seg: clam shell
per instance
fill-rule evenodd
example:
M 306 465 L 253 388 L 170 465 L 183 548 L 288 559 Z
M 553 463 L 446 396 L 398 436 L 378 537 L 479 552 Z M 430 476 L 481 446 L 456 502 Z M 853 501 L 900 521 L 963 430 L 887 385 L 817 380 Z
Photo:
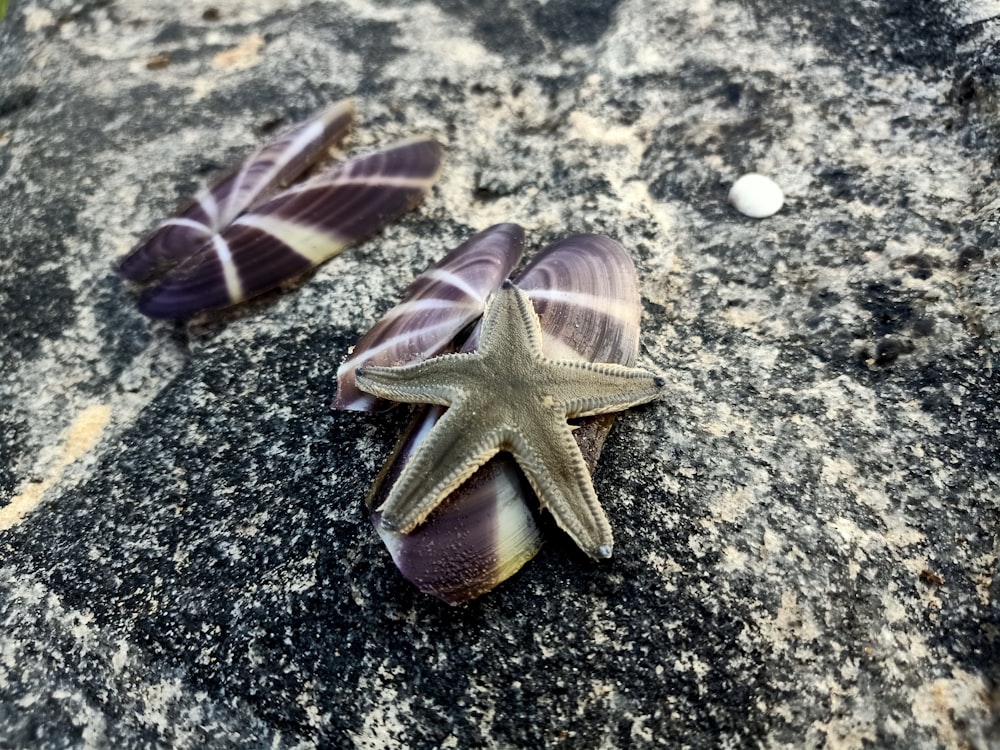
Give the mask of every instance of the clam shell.
M 366 500 L 374 526 L 402 575 L 424 593 L 431 594 L 450 604 L 462 603 L 487 592 L 515 573 L 538 552 L 543 541 L 537 514 L 537 503 L 525 502 L 534 495 L 530 486 L 512 458 L 499 456 L 482 467 L 448 498 L 419 526 L 406 535 L 386 530 L 379 521 L 380 514 L 372 509 L 381 505 L 406 463 L 444 411 L 443 407 L 427 407 L 420 410 L 376 480 Z
M 337 164 L 311 180 L 283 191 L 269 201 L 238 216 L 227 227 L 210 237 L 189 257 L 140 295 L 139 310 L 151 318 L 173 318 L 190 316 L 202 310 L 223 308 L 267 291 L 340 253 L 343 249 L 378 230 L 422 200 L 438 178 L 443 152 L 441 146 L 430 139 L 406 141 L 384 150 Z
M 227 227 L 236 217 L 294 181 L 328 149 L 347 134 L 355 118 L 355 107 L 352 101 L 344 100 L 329 107 L 313 119 L 293 126 L 281 133 L 245 160 L 241 166 L 222 177 L 200 192 L 191 203 L 174 217 L 165 221 L 133 249 L 120 261 L 119 272 L 129 280 L 144 283 L 194 254 L 211 236 Z
M 403 467 L 443 411 L 439 406 L 420 411 L 379 475 L 366 501 L 375 527 L 401 573 L 419 589 L 454 605 L 488 592 L 515 573 L 538 552 L 544 540 L 538 524 L 537 500 L 513 459 L 503 453 L 488 462 L 408 535 L 391 532 L 382 527 L 376 509 L 384 500 Z M 634 364 L 637 355 L 641 308 L 635 269 L 630 258 L 616 241 L 597 235 L 576 235 L 551 245 L 536 255 L 516 280 L 517 285 L 527 291 L 540 318 L 543 334 L 543 350 L 546 356 Z M 574 435 L 592 471 L 614 418 L 613 414 L 582 420 Z M 479 334 L 474 329 L 462 350 L 474 350 Z
M 524 237 L 523 229 L 515 224 L 498 224 L 478 233 L 452 251 L 418 277 L 404 292 L 402 301 L 383 316 L 356 344 L 350 357 L 338 368 L 338 390 L 332 405 L 335 409 L 368 410 L 387 408 L 392 403 L 379 400 L 355 387 L 354 372 L 361 364 L 395 365 L 422 360 L 454 349 L 455 338 L 481 315 L 487 298 L 508 276 L 521 259 Z
M 123 258 L 118 269 L 128 280 L 153 283 L 140 294 L 139 310 L 151 318 L 185 318 L 203 310 L 223 308 L 267 291 L 340 253 L 344 248 L 377 231 L 416 204 L 430 191 L 439 176 L 444 149 L 432 139 L 414 139 L 331 166 L 312 178 L 288 187 L 346 131 L 354 117 L 354 104 L 342 101 L 312 120 L 287 131 L 250 157 L 241 167 L 201 193 L 191 205 L 174 218 L 167 221 Z

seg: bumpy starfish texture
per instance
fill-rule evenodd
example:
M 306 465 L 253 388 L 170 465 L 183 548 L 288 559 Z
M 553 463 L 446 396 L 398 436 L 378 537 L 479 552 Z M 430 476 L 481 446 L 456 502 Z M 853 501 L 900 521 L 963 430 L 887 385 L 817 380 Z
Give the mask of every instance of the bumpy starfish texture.
M 384 527 L 406 534 L 420 524 L 443 499 L 500 450 L 511 453 L 527 477 L 542 505 L 549 510 L 561 528 L 592 558 L 610 558 L 613 543 L 611 528 L 596 496 L 589 473 L 566 419 L 614 412 L 656 399 L 665 384 L 664 378 L 643 369 L 612 364 L 554 360 L 543 357 L 541 327 L 528 296 L 508 281 L 487 303 L 479 347 L 475 353 L 445 355 L 418 363 L 396 367 L 365 366 L 356 370 L 357 386 L 378 397 L 401 402 L 439 404 L 449 407 L 403 471 L 380 509 Z

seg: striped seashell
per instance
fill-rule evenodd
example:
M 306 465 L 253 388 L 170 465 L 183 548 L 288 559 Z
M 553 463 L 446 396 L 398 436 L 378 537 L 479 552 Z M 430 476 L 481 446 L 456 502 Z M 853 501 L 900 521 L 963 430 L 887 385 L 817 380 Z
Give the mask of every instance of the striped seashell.
M 540 548 L 543 541 L 534 494 L 513 459 L 502 453 L 484 465 L 419 526 L 405 535 L 382 528 L 377 511 L 371 511 L 373 522 L 401 574 L 421 590 L 452 604 L 462 603 L 490 591 L 520 569 Z M 617 242 L 599 235 L 576 235 L 555 243 L 536 255 L 516 280 L 517 285 L 529 293 L 543 329 L 543 352 L 550 357 L 634 364 L 637 357 L 641 307 L 634 263 Z M 443 412 L 439 406 L 421 410 L 377 478 L 366 502 L 370 510 L 381 505 L 402 469 Z M 613 414 L 581 420 L 574 435 L 592 472 L 613 421 Z M 478 334 L 474 330 L 462 350 L 474 351 Z
M 169 265 L 173 266 L 139 296 L 139 310 L 154 319 L 187 317 L 203 310 L 226 307 L 269 290 L 338 254 L 346 247 L 375 232 L 418 203 L 438 180 L 443 152 L 441 145 L 430 139 L 414 139 L 334 165 L 309 180 L 273 194 L 296 170 L 301 173 L 308 156 L 318 157 L 317 136 L 306 138 L 317 129 L 303 125 L 260 151 L 242 168 L 204 194 L 181 219 L 167 224 L 123 259 L 120 271 L 129 278 L 146 278 Z M 327 112 L 318 120 L 325 134 L 333 132 L 333 121 Z
M 338 368 L 338 391 L 331 407 L 336 409 L 371 410 L 390 407 L 391 402 L 381 401 L 357 388 L 354 379 L 355 369 L 363 364 L 395 365 L 422 360 L 454 349 L 455 338 L 480 316 L 489 295 L 501 285 L 522 258 L 524 231 L 516 224 L 499 224 L 476 234 L 423 273 L 404 291 L 403 299 L 358 340 L 350 357 Z
M 422 407 L 377 478 L 366 500 L 374 527 L 403 576 L 420 590 L 453 605 L 462 603 L 488 592 L 514 574 L 538 552 L 543 542 L 537 503 L 529 483 L 512 458 L 503 453 L 485 464 L 428 516 L 423 523 L 407 534 L 388 531 L 380 522 L 380 514 L 372 509 L 382 504 L 406 463 L 443 413 L 444 407 Z
M 344 100 L 329 107 L 314 119 L 291 127 L 249 157 L 242 165 L 200 192 L 188 207 L 176 216 L 165 221 L 122 259 L 118 271 L 128 280 L 143 283 L 188 258 L 211 237 L 226 228 L 237 216 L 290 184 L 348 132 L 355 118 L 355 106 L 352 100 Z

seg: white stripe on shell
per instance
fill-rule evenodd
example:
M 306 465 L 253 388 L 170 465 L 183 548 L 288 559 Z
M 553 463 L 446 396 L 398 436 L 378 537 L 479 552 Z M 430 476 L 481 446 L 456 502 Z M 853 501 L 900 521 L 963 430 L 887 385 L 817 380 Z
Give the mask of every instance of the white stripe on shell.
M 226 209 L 223 216 L 224 222 L 228 223 L 253 202 L 254 198 L 263 192 L 285 166 L 312 141 L 322 137 L 324 126 L 323 122 L 313 122 L 304 128 L 292 141 L 281 148 L 275 157 L 273 153 L 274 145 L 266 146 L 251 157 L 240 170 L 225 201 Z M 265 154 L 267 161 L 271 162 L 270 167 L 255 180 L 256 184 L 245 188 L 244 183 L 248 177 L 251 169 L 254 165 L 265 159 Z M 239 195 L 241 200 L 235 200 Z
M 631 323 L 634 319 L 634 312 L 630 312 L 632 307 L 623 301 L 606 297 L 580 292 L 576 292 L 554 289 L 526 289 L 528 296 L 533 300 L 544 300 L 589 309 L 627 323 Z
M 315 266 L 336 255 L 353 241 L 349 238 L 343 237 L 329 230 L 321 230 L 302 223 L 281 218 L 275 215 L 264 215 L 257 213 L 250 213 L 237 218 L 232 224 L 257 228 L 277 239 L 294 252 L 304 257 Z
M 208 228 L 213 231 L 217 231 L 224 226 L 220 220 L 219 213 L 219 205 L 213 192 L 207 188 L 199 192 L 196 198 L 197 203 L 208 218 Z
M 207 236 L 214 234 L 212 228 L 201 222 L 190 219 L 179 217 L 164 220 L 160 225 L 160 228 L 171 226 L 176 226 L 194 229 L 199 231 Z
M 560 338 L 551 334 L 546 333 L 543 335 L 542 348 L 543 355 L 547 358 L 553 360 L 584 361 L 591 361 L 567 342 Z
M 365 395 L 364 396 L 353 401 L 341 408 L 344 410 L 357 411 L 366 411 L 377 402 L 375 396 Z
M 459 275 L 444 268 L 430 269 L 423 274 L 423 278 L 433 279 L 461 291 L 469 297 L 477 301 L 481 304 L 485 302 L 486 297 L 472 286 L 463 278 Z
M 498 582 L 506 579 L 514 573 L 541 548 L 541 533 L 519 488 L 519 481 L 513 477 L 517 477 L 518 471 L 508 464 L 504 464 L 504 469 L 493 476 L 490 481 L 495 500 L 494 521 L 496 525 L 495 539 L 496 543 L 496 567 L 490 571 L 490 582 Z
M 228 244 L 221 235 L 215 234 L 212 239 L 216 254 L 223 270 L 226 286 L 230 299 L 234 303 L 241 301 L 244 297 L 243 287 Z
M 427 325 L 415 330 L 408 330 L 395 335 L 381 342 L 376 346 L 366 349 L 361 353 L 345 361 L 338 369 L 338 376 L 354 368 L 358 362 L 364 362 L 372 360 L 380 353 L 397 347 L 400 342 L 404 342 L 440 329 L 448 328 L 453 330 L 456 324 L 453 316 L 439 321 L 432 325 Z M 422 357 L 418 356 L 413 361 L 417 361 Z
M 429 190 L 436 180 L 436 176 L 423 178 L 416 178 L 396 176 L 383 176 L 357 177 L 341 176 L 329 177 L 321 174 L 305 182 L 291 187 L 282 193 L 282 196 L 294 194 L 313 189 L 321 188 L 360 185 L 371 186 L 383 186 L 403 188 L 418 188 L 424 190 Z
M 403 302 L 399 304 L 387 313 L 387 320 L 397 318 L 404 315 L 408 315 L 431 311 L 444 310 L 457 305 L 464 307 L 470 307 L 470 304 L 461 300 L 443 299 L 436 297 L 429 297 Z

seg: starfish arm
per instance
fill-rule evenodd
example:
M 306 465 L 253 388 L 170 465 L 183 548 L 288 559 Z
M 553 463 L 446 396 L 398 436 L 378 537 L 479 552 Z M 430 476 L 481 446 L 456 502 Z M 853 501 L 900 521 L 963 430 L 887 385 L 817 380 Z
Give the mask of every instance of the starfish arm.
M 488 302 L 483 318 L 478 349 L 485 356 L 498 356 L 502 358 L 518 359 L 526 353 L 532 358 L 540 358 L 542 354 L 542 332 L 538 317 L 527 294 L 515 286 L 508 280 L 493 295 Z
M 448 354 L 412 364 L 392 367 L 366 365 L 355 370 L 356 382 L 360 389 L 378 397 L 396 402 L 435 404 L 447 406 L 455 401 L 468 379 L 468 371 L 473 365 L 477 355 L 461 354 Z
M 541 506 L 547 508 L 561 528 L 592 558 L 605 559 L 611 556 L 613 541 L 610 525 L 596 495 L 589 472 L 568 424 L 560 418 L 532 424 L 531 435 L 517 429 L 508 435 L 509 449 L 535 491 Z
M 622 410 L 660 398 L 666 383 L 663 377 L 647 370 L 608 363 L 591 363 L 567 360 L 546 363 L 555 382 L 562 381 L 563 385 L 553 389 L 552 397 L 561 404 L 568 418 L 590 416 Z
M 460 403 L 445 412 L 404 468 L 384 502 L 377 508 L 382 514 L 381 522 L 386 529 L 401 533 L 408 533 L 421 523 L 444 499 L 500 450 L 500 434 L 498 430 L 484 429 L 475 409 L 463 409 Z

